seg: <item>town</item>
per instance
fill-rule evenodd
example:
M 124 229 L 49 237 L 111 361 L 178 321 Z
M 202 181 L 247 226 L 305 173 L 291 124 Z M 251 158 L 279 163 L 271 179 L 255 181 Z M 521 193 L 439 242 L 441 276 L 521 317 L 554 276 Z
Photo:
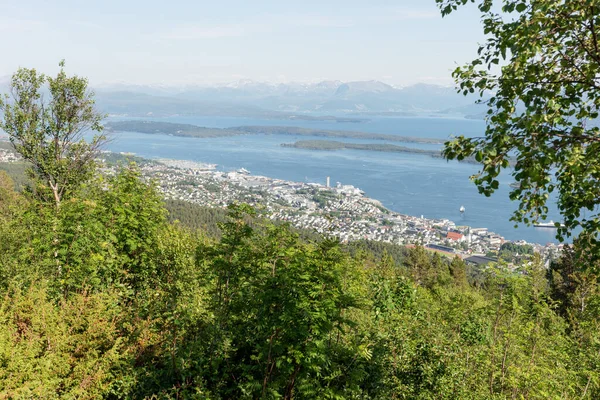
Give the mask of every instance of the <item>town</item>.
M 458 226 L 452 221 L 445 219 L 431 219 L 392 212 L 384 207 L 379 201 L 366 197 L 361 190 L 353 186 L 340 183 L 331 186 L 314 183 L 294 182 L 254 175 L 244 169 L 229 171 L 217 171 L 214 165 L 181 160 L 137 160 L 144 176 L 155 181 L 166 198 L 185 201 L 205 206 L 223 208 L 234 202 L 243 202 L 255 206 L 266 218 L 287 222 L 296 228 L 310 229 L 327 236 L 339 238 L 342 242 L 361 240 L 379 241 L 402 245 L 421 245 L 433 251 L 448 255 L 461 257 L 479 264 L 496 261 L 486 255 L 499 251 L 502 245 L 507 242 L 503 237 L 483 227 Z M 560 252 L 563 246 L 550 243 L 545 245 L 516 241 L 516 245 L 529 245 L 546 260 L 553 258 Z M 1 146 L 0 151 L 0 163 L 17 162 L 21 159 L 9 146 Z M 106 174 L 115 174 L 115 164 L 102 168 Z
M 21 157 L 16 153 L 10 149 L 0 147 L 0 163 L 6 163 L 17 162 L 21 160 Z
M 384 207 L 379 201 L 366 197 L 362 191 L 354 186 L 337 183 L 331 186 L 314 183 L 294 182 L 253 175 L 244 169 L 226 172 L 216 170 L 214 165 L 174 160 L 142 163 L 141 168 L 145 176 L 155 180 L 166 197 L 212 207 L 224 207 L 233 202 L 244 202 L 255 206 L 270 219 L 288 222 L 294 227 L 312 230 L 331 237 L 336 237 L 343 242 L 358 240 L 372 240 L 404 245 L 422 245 L 430 250 L 471 260 L 475 263 L 486 263 L 495 260 L 485 255 L 500 251 L 502 245 L 507 242 L 503 237 L 483 227 L 458 226 L 452 221 L 445 219 L 431 219 L 392 212 Z M 516 241 L 516 245 L 529 245 L 545 259 L 554 258 L 563 246 L 550 243 L 545 245 Z

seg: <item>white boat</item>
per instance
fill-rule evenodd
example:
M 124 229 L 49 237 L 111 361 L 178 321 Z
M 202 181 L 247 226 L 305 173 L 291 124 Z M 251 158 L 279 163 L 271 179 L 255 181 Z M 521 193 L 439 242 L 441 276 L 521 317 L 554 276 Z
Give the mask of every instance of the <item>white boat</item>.
M 548 222 L 542 222 L 533 224 L 534 227 L 543 228 L 547 228 L 556 229 L 558 228 L 556 224 L 551 220 Z M 563 224 L 559 224 L 562 228 Z
M 464 213 L 466 209 L 465 208 L 462 204 L 459 209 L 460 213 Z

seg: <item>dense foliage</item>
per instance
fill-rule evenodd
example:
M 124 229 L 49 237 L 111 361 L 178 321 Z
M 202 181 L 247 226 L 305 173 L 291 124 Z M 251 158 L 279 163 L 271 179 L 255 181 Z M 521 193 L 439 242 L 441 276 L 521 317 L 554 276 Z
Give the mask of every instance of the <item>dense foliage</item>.
M 412 249 L 371 242 L 359 242 L 347 247 L 332 239 L 306 240 L 285 225 L 276 225 L 254 216 L 254 210 L 245 205 L 231 206 L 227 215 L 205 211 L 189 212 L 179 203 L 179 213 L 200 229 L 193 230 L 167 218 L 166 208 L 152 184 L 142 181 L 134 164 L 112 177 L 99 177 L 79 186 L 59 208 L 32 195 L 14 192 L 9 177 L 0 175 L 0 297 L 0 397 L 15 398 L 329 398 L 434 399 L 479 398 L 596 398 L 600 393 L 598 304 L 600 299 L 596 276 L 581 267 L 586 264 L 571 251 L 547 272 L 536 257 L 521 270 L 509 271 L 500 267 L 480 271 L 476 281 L 461 259 L 448 260 L 419 247 Z M 218 219 L 219 237 L 203 232 L 204 224 L 195 221 Z
M 472 177 L 480 192 L 488 196 L 499 187 L 497 178 L 501 170 L 509 166 L 509 158 L 515 161 L 513 174 L 517 183 L 509 196 L 520 203 L 512 217 L 514 221 L 527 223 L 548 217 L 548 199 L 555 195 L 564 225 L 557 224 L 559 234 L 563 237 L 579 226 L 586 232 L 585 238 L 599 249 L 600 216 L 598 210 L 600 196 L 598 152 L 600 145 L 600 129 L 597 124 L 600 102 L 600 88 L 598 78 L 600 71 L 600 0 L 557 1 L 553 0 L 436 0 L 444 16 L 469 3 L 477 3 L 487 40 L 478 48 L 478 56 L 470 63 L 453 71 L 459 90 L 465 94 L 478 92 L 487 106 L 486 131 L 483 137 L 468 138 L 461 136 L 446 144 L 445 155 L 452 160 L 475 156 L 482 166 L 480 173 Z
M 0 96 L 0 130 L 4 131 L 20 156 L 30 164 L 30 177 L 34 180 L 36 196 L 52 198 L 58 207 L 65 196 L 68 196 L 72 188 L 88 179 L 93 172 L 100 145 L 105 142 L 105 136 L 98 134 L 88 141 L 84 140 L 84 134 L 90 131 L 102 132 L 101 120 L 104 116 L 96 111 L 92 92 L 88 88 L 87 79 L 76 76 L 68 76 L 64 69 L 64 61 L 61 61 L 60 70 L 56 77 L 50 77 L 39 73 L 34 69 L 20 68 L 12 77 L 10 84 L 10 95 Z

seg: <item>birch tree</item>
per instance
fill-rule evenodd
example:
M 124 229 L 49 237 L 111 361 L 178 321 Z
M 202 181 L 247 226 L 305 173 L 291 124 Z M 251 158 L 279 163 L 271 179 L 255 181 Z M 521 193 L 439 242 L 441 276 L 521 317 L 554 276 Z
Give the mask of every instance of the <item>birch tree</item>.
M 54 78 L 38 73 L 35 69 L 21 68 L 12 76 L 9 93 L 0 98 L 0 129 L 7 133 L 16 150 L 31 165 L 30 174 L 36 186 L 36 194 L 45 201 L 54 202 L 58 209 L 63 199 L 76 187 L 89 178 L 95 167 L 95 160 L 99 150 L 106 139 L 101 122 L 104 116 L 95 109 L 94 92 L 89 90 L 87 79 L 76 76 L 68 76 L 64 69 L 64 61 L 61 61 L 59 73 Z M 94 132 L 94 136 L 86 140 L 85 135 Z

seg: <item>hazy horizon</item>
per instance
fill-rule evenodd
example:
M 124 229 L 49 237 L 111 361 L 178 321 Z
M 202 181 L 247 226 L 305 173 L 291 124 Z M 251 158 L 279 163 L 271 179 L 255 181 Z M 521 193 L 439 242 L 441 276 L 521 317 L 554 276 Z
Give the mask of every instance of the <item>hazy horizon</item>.
M 18 67 L 32 67 L 51 74 L 58 70 L 58 61 L 66 59 L 68 72 L 88 77 L 92 85 L 127 83 L 137 85 L 217 85 L 246 79 L 261 82 L 286 83 L 295 82 L 306 83 L 333 80 L 348 82 L 376 80 L 395 86 L 405 86 L 417 83 L 451 84 L 451 70 L 475 57 L 478 42 L 483 40 L 478 14 L 472 6 L 447 18 L 442 18 L 434 1 L 374 0 L 366 7 L 362 2 L 333 0 L 325 4 L 312 0 L 299 3 L 264 1 L 247 4 L 239 0 L 222 1 L 218 4 L 185 0 L 169 2 L 169 8 L 157 0 L 122 2 L 110 0 L 97 4 L 84 4 L 70 0 L 49 3 L 33 0 L 22 4 L 0 2 L 0 32 L 11 39 L 1 42 L 0 77 L 10 76 Z
M 92 87 L 102 89 L 114 89 L 120 86 L 143 87 L 153 87 L 170 89 L 203 88 L 240 87 L 247 84 L 266 85 L 274 87 L 281 85 L 300 86 L 300 85 L 308 87 L 329 82 L 340 84 L 346 84 L 368 82 L 380 82 L 390 86 L 396 89 L 401 89 L 419 85 L 427 85 L 454 88 L 454 83 L 450 81 L 446 83 L 441 82 L 437 83 L 431 82 L 417 81 L 406 84 L 396 84 L 375 79 L 355 80 L 325 79 L 323 80 L 314 79 L 286 81 L 280 81 L 258 80 L 247 78 L 228 81 L 202 82 L 155 82 L 157 83 L 150 82 L 138 84 L 123 80 L 107 81 L 92 85 Z M 7 74 L 4 78 L 10 78 Z

